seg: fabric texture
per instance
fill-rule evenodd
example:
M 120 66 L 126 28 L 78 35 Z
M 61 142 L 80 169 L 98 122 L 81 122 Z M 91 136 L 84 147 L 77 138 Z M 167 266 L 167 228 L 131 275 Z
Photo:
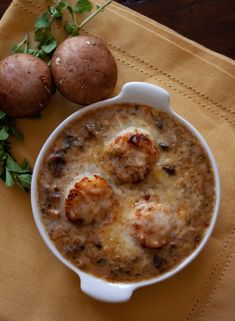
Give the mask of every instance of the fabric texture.
M 33 219 L 29 196 L 17 188 L 9 189 L 0 181 L 0 189 L 1 211 L 0 216 L 0 321 L 157 321 L 235 321 L 235 258 L 234 254 L 235 240 L 235 183 L 234 179 L 235 161 L 235 61 L 211 51 L 181 36 L 169 29 L 115 3 L 114 3 L 87 25 L 83 33 L 100 37 L 105 41 L 116 58 L 119 73 L 117 85 L 114 94 L 118 93 L 122 85 L 129 81 L 144 81 L 159 85 L 168 90 L 171 95 L 171 104 L 173 109 L 193 124 L 202 134 L 209 144 L 216 158 L 221 178 L 222 194 L 220 214 L 213 234 L 208 243 L 199 256 L 185 269 L 173 277 L 163 282 L 137 290 L 129 302 L 120 304 L 109 304 L 96 301 L 82 293 L 79 286 L 79 278 L 71 271 L 58 261 L 47 248 L 39 235 Z M 41 119 L 25 119 L 17 120 L 17 126 L 24 134 L 25 138 L 23 142 L 13 141 L 13 151 L 19 160 L 26 158 L 33 164 L 46 138 L 62 120 L 78 108 L 57 93 L 43 112 Z M 35 18 L 41 14 L 48 4 L 46 0 L 15 0 L 0 22 L 0 59 L 9 55 L 12 43 L 21 41 L 25 32 L 32 31 Z M 62 30 L 55 29 L 61 40 L 66 36 Z

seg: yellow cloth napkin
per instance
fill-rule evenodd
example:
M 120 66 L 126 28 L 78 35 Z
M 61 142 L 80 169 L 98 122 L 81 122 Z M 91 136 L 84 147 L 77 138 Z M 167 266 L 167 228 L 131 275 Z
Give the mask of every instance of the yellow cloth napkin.
M 0 224 L 0 321 L 151 321 L 235 321 L 235 258 L 234 254 L 235 236 L 235 180 L 235 129 L 235 63 L 230 59 L 212 52 L 195 43 L 184 38 L 173 31 L 117 4 L 114 3 L 89 24 L 84 32 L 100 37 L 108 44 L 118 63 L 119 76 L 115 94 L 126 81 L 146 81 L 165 87 L 171 94 L 171 102 L 173 109 L 187 119 L 201 132 L 208 142 L 216 158 L 220 171 L 222 186 L 222 198 L 220 214 L 214 233 L 202 253 L 185 269 L 170 279 L 161 283 L 137 290 L 129 302 L 115 305 L 98 302 L 84 295 L 80 290 L 78 277 L 58 261 L 45 246 L 37 231 L 32 215 L 29 196 L 16 188 L 8 189 L 0 182 L 0 199 L 1 203 Z M 52 130 L 68 115 L 76 110 L 76 106 L 63 98 L 57 93 L 42 114 L 42 118 L 37 120 L 22 119 L 16 122 L 26 138 L 22 143 L 14 142 L 14 152 L 18 159 L 26 158 L 33 164 L 42 145 Z M 33 21 L 48 5 L 47 0 L 14 0 L 0 23 L 0 58 L 6 57 L 10 51 L 11 43 L 21 40 L 24 33 L 33 29 Z M 62 30 L 56 30 L 57 33 L 64 37 Z

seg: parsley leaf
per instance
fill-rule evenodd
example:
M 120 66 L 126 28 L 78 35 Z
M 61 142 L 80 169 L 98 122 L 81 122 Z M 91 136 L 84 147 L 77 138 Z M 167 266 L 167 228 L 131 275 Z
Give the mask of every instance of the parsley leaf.
M 57 21 L 64 28 L 68 35 L 73 36 L 79 35 L 81 29 L 92 19 L 107 6 L 113 1 L 111 0 L 107 0 L 104 4 L 95 6 L 96 9 L 92 12 L 93 6 L 91 1 L 87 0 L 78 0 L 74 6 L 67 0 L 49 0 L 50 4 L 47 11 L 37 18 L 34 24 L 35 29 L 34 32 L 34 39 L 36 43 L 35 47 L 31 47 L 29 43 L 29 38 L 27 34 L 22 41 L 18 44 L 13 44 L 11 49 L 13 53 L 26 53 L 36 57 L 49 61 L 54 51 L 57 47 L 57 42 L 53 35 L 52 29 L 54 21 Z M 81 14 L 91 12 L 79 25 L 77 19 L 77 14 Z M 67 11 L 71 16 L 71 21 L 67 21 L 64 17 L 64 12 Z
M 29 168 L 28 164 L 27 162 L 27 167 L 25 167 L 25 160 L 21 165 L 16 162 L 10 154 L 7 154 L 6 163 L 6 165 L 8 169 L 10 172 L 21 173 L 28 173 L 30 170 L 30 166 Z
M 45 13 L 36 19 L 35 24 L 35 28 L 38 29 L 47 28 L 51 25 L 50 24 L 48 16 L 48 12 Z
M 2 111 L 0 111 L 0 120 L 6 116 L 6 113 Z
M 67 8 L 68 4 L 69 3 L 65 3 L 60 1 L 57 5 L 56 7 L 59 12 L 61 12 Z
M 73 10 L 74 11 L 72 6 L 71 5 L 67 5 L 67 8 L 70 14 L 73 14 Z
M 5 183 L 7 187 L 12 187 L 14 184 L 14 180 L 12 175 L 8 169 L 9 168 L 6 168 Z
M 68 22 L 64 24 L 66 25 L 64 26 L 67 33 L 72 36 L 80 34 L 79 33 L 77 26 L 73 23 Z
M 74 8 L 74 10 L 76 13 L 80 13 L 81 14 L 86 12 L 90 12 L 91 11 L 93 7 L 92 3 L 88 0 L 78 0 Z
M 31 185 L 32 175 L 30 174 L 20 174 L 22 175 L 18 175 L 17 178 L 19 181 L 20 185 L 22 185 L 24 189 L 28 190 L 28 188 L 29 190 Z
M 57 42 L 54 37 L 52 37 L 46 41 L 44 45 L 42 45 L 41 50 L 47 54 L 49 54 L 53 52 L 53 51 L 57 46 Z
M 62 19 L 63 17 L 63 11 L 67 8 L 67 4 L 62 2 L 59 2 L 58 4 L 54 6 L 50 6 L 49 8 L 49 12 L 52 18 L 58 19 Z
M 2 141 L 6 140 L 9 136 L 8 132 L 7 132 L 5 127 L 2 127 L 0 131 L 0 141 Z
M 11 117 L 4 112 L 0 111 L 0 178 L 5 182 L 6 186 L 11 187 L 16 183 L 19 187 L 25 191 L 28 191 L 30 188 L 32 173 L 32 171 L 27 161 L 25 161 L 20 165 L 11 154 L 11 145 L 7 140 L 10 135 L 14 135 L 16 138 L 23 139 L 23 135 L 15 128 L 14 121 Z

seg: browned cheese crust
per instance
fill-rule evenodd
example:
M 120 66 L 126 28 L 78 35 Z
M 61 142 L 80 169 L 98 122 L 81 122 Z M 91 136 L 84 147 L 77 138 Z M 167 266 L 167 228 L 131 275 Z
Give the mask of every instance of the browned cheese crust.
M 215 187 L 213 172 L 207 155 L 197 138 L 183 125 L 170 115 L 147 106 L 132 104 L 119 104 L 92 110 L 79 116 L 62 130 L 47 151 L 42 162 L 38 179 L 38 204 L 41 214 L 41 220 L 50 238 L 62 255 L 82 270 L 113 282 L 130 282 L 153 278 L 173 269 L 192 253 L 201 241 L 210 222 L 214 207 Z

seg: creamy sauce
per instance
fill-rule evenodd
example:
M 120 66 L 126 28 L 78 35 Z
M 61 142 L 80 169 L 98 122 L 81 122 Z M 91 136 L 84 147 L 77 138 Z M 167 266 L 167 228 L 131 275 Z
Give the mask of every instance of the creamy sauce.
M 52 241 L 63 256 L 82 270 L 108 280 L 115 281 L 130 282 L 152 278 L 168 271 L 176 266 L 198 246 L 210 222 L 214 206 L 215 192 L 214 178 L 208 157 L 197 139 L 187 128 L 166 113 L 158 111 L 150 107 L 133 104 L 119 104 L 94 110 L 81 115 L 62 130 L 46 153 L 41 166 L 38 181 L 38 200 L 42 221 Z

